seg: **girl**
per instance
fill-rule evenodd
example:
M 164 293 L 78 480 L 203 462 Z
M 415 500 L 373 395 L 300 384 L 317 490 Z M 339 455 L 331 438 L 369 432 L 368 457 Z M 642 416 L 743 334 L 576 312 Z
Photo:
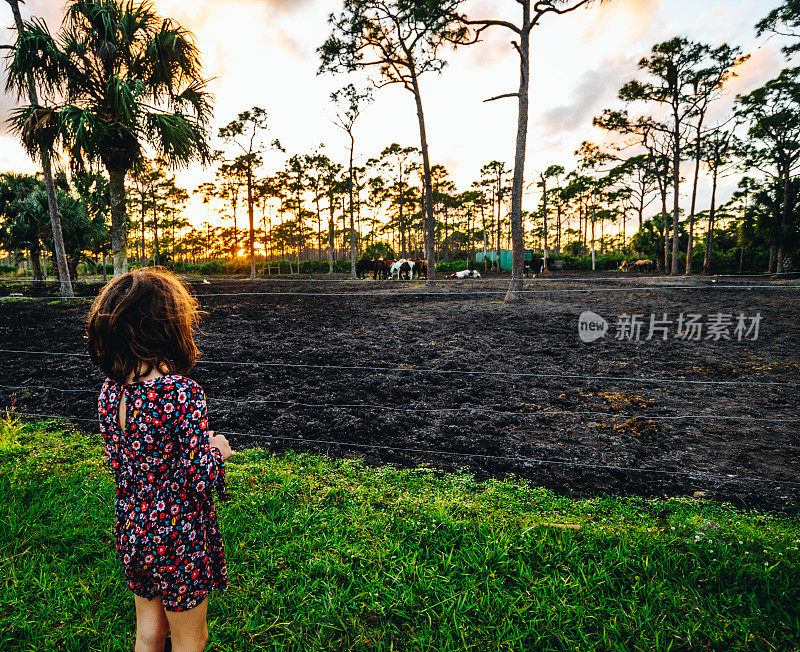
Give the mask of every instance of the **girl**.
M 192 652 L 204 650 L 207 638 L 206 612 L 210 590 L 227 588 L 227 575 L 224 550 L 213 501 L 212 488 L 225 500 L 225 461 L 232 453 L 227 440 L 208 431 L 206 403 L 202 387 L 183 375 L 193 367 L 198 353 L 192 334 L 199 321 L 198 304 L 178 279 L 167 271 L 148 269 L 122 275 L 105 286 L 91 307 L 87 331 L 90 360 L 108 376 L 99 395 L 100 428 L 104 438 L 106 456 L 117 484 L 114 536 L 129 588 L 134 592 L 137 619 L 136 652 L 162 651 L 169 631 L 174 652 Z

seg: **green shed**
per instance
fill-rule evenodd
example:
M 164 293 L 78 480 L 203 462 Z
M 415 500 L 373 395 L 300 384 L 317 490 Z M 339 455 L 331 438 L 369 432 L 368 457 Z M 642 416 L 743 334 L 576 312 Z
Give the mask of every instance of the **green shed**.
M 511 250 L 500 250 L 500 266 L 502 270 L 511 271 L 512 267 L 513 255 Z M 486 251 L 486 258 L 493 263 L 497 260 L 497 252 L 493 251 Z M 476 262 L 478 265 L 482 265 L 484 261 L 484 255 L 482 251 L 478 251 L 476 257 Z M 525 261 L 532 261 L 534 252 L 531 250 L 525 250 Z

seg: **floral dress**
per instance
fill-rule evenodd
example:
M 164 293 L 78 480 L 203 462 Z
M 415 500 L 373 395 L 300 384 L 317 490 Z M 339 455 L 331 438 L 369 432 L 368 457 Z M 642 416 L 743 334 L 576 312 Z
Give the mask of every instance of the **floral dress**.
M 137 595 L 148 599 L 159 597 L 167 611 L 184 611 L 199 605 L 213 589 L 224 589 L 227 585 L 227 572 L 222 540 L 214 506 L 212 488 L 222 500 L 226 499 L 224 463 L 220 451 L 209 444 L 206 401 L 202 388 L 193 380 L 177 375 L 167 376 L 125 385 L 107 378 L 99 396 L 99 421 L 105 444 L 105 453 L 117 483 L 114 536 L 129 587 Z M 119 423 L 118 410 L 123 392 L 125 396 L 126 421 L 124 430 Z

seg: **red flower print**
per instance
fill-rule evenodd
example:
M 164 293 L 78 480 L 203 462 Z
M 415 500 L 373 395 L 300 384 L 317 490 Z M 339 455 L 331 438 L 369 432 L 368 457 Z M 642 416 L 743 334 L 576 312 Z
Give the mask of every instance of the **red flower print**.
M 223 545 L 211 492 L 224 495 L 224 462 L 209 449 L 207 429 L 208 422 L 205 396 L 198 384 L 181 376 L 170 375 L 139 385 L 130 385 L 123 391 L 131 406 L 124 431 L 116 422 L 118 402 L 122 394 L 121 385 L 109 379 L 105 383 L 97 405 L 107 460 L 117 482 L 115 541 L 129 587 L 138 595 L 159 596 L 167 610 L 187 610 L 198 604 L 213 590 L 227 586 L 227 573 Z

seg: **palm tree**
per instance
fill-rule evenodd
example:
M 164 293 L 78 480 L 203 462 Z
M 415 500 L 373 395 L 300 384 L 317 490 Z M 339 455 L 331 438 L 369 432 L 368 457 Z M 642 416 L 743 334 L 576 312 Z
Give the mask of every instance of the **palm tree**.
M 67 298 L 72 297 L 73 293 L 68 271 L 61 224 L 52 172 L 52 144 L 50 134 L 49 122 L 46 111 L 33 114 L 33 121 L 24 132 L 23 143 L 31 156 L 41 161 L 47 196 L 48 214 L 52 228 L 56 264 L 59 276 L 61 295 Z M 17 46 L 3 46 L 12 51 L 9 73 L 6 82 L 7 90 L 14 90 L 20 98 L 26 91 L 32 107 L 39 108 L 39 103 L 33 71 L 25 63 L 31 42 L 28 38 L 19 8 L 19 0 L 7 0 L 12 10 L 18 37 Z
M 25 25 L 37 49 L 30 48 L 26 60 L 42 93 L 50 100 L 62 145 L 68 149 L 74 168 L 82 171 L 85 160 L 100 160 L 108 172 L 112 220 L 111 235 L 115 277 L 127 270 L 125 177 L 141 153 L 142 143 L 147 143 L 172 166 L 184 165 L 196 158 L 204 162 L 209 158 L 207 126 L 211 113 L 211 103 L 201 73 L 200 54 L 190 33 L 169 19 L 160 18 L 149 3 L 120 0 L 69 0 L 62 29 L 56 38 L 51 35 L 42 21 L 34 21 Z M 18 110 L 12 117 L 13 126 L 20 131 L 37 110 L 35 104 Z M 23 75 L 25 71 L 12 69 L 9 74 Z

